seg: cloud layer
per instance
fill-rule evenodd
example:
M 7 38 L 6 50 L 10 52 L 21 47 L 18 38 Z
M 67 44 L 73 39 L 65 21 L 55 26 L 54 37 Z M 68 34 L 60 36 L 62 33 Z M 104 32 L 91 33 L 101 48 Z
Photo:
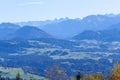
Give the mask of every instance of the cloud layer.
M 44 3 L 40 1 L 35 1 L 37 2 L 29 2 L 18 4 L 18 6 L 25 6 L 38 5 L 42 5 Z

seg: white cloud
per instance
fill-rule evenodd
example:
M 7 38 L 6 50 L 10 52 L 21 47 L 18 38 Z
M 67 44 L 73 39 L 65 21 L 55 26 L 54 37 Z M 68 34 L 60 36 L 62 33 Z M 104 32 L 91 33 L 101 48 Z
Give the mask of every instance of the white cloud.
M 44 3 L 40 1 L 35 1 L 37 2 L 29 2 L 18 4 L 18 6 L 25 6 L 38 5 L 42 5 Z

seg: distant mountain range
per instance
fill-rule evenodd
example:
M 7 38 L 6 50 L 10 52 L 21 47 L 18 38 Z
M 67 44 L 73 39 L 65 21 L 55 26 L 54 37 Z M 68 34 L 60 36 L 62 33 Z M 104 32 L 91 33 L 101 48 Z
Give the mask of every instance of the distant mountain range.
M 73 19 L 75 20 L 69 19 L 64 21 L 63 21 L 59 23 L 55 23 L 46 25 L 41 27 L 41 29 L 47 32 L 57 38 L 63 38 L 61 39 L 65 38 L 69 38 L 74 35 L 78 33 L 84 29 L 81 28 L 80 30 L 80 26 L 81 24 L 79 19 Z
M 108 15 L 91 15 L 86 17 L 82 19 L 73 19 L 65 18 L 58 19 L 51 21 L 50 20 L 44 21 L 32 21 L 28 22 L 14 23 L 4 23 L 0 24 L 0 35 L 1 33 L 0 39 L 4 39 L 21 38 L 27 39 L 38 38 L 53 38 L 68 39 L 81 39 L 79 40 L 87 39 L 104 40 L 106 40 L 104 41 L 112 39 L 114 40 L 118 40 L 119 36 L 116 36 L 120 34 L 120 31 L 118 30 L 120 25 L 120 15 L 106 14 Z M 115 39 L 113 39 L 114 37 Z M 113 35 L 115 36 L 112 36 Z
M 34 21 L 22 22 L 14 23 L 19 25 L 22 26 L 27 26 L 25 25 L 30 26 L 43 26 L 49 24 L 57 23 L 67 20 L 69 18 L 62 18 L 53 20 L 40 21 Z
M 0 39 L 4 40 L 5 39 L 12 39 L 16 38 L 23 39 L 29 39 L 44 38 L 52 38 L 52 36 L 43 31 L 36 27 L 32 26 L 25 26 L 21 27 L 17 25 L 10 23 L 3 23 L 1 24 L 0 25 Z
M 85 31 L 73 37 L 73 39 L 80 40 L 92 40 L 105 41 L 120 41 L 120 23 L 118 24 L 112 25 L 109 29 L 97 31 L 88 30 L 90 31 Z
M 38 21 L 24 22 L 24 25 L 23 22 L 18 24 L 22 24 L 22 26 L 25 25 L 29 25 L 36 26 L 41 29 L 57 38 L 62 38 L 62 39 L 66 38 L 70 38 L 86 30 L 98 31 L 99 30 L 109 29 L 110 26 L 116 24 L 120 23 L 120 15 L 108 14 L 104 15 L 92 15 L 85 17 L 82 19 L 71 19 L 67 18 L 63 19 L 58 19 L 51 21 L 50 20 L 44 21 Z

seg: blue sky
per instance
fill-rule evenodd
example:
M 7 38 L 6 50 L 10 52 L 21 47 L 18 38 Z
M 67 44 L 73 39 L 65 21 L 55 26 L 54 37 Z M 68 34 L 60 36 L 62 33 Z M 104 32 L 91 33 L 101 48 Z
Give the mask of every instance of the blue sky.
M 0 22 L 11 22 L 28 21 L 35 21 L 51 19 L 59 18 L 63 18 L 67 17 L 72 18 L 80 18 L 84 17 L 88 15 L 95 14 L 107 14 L 111 13 L 118 14 L 120 13 L 120 0 L 0 0 Z

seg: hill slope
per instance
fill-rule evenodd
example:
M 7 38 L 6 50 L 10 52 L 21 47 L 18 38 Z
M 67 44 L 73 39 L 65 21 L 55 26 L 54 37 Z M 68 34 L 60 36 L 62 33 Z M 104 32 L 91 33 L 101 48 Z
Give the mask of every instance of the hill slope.
M 0 39 L 6 39 L 12 34 L 17 31 L 20 27 L 20 26 L 10 23 L 1 23 L 0 26 Z
M 52 38 L 50 35 L 43 31 L 38 28 L 31 26 L 25 26 L 19 29 L 13 34 L 13 38 L 17 38 L 30 39 L 43 38 Z
M 112 29 L 107 30 L 95 31 L 85 31 L 73 37 L 73 39 L 80 40 L 91 40 L 104 41 L 120 41 L 120 35 L 119 37 L 120 31 L 120 29 L 114 28 Z

